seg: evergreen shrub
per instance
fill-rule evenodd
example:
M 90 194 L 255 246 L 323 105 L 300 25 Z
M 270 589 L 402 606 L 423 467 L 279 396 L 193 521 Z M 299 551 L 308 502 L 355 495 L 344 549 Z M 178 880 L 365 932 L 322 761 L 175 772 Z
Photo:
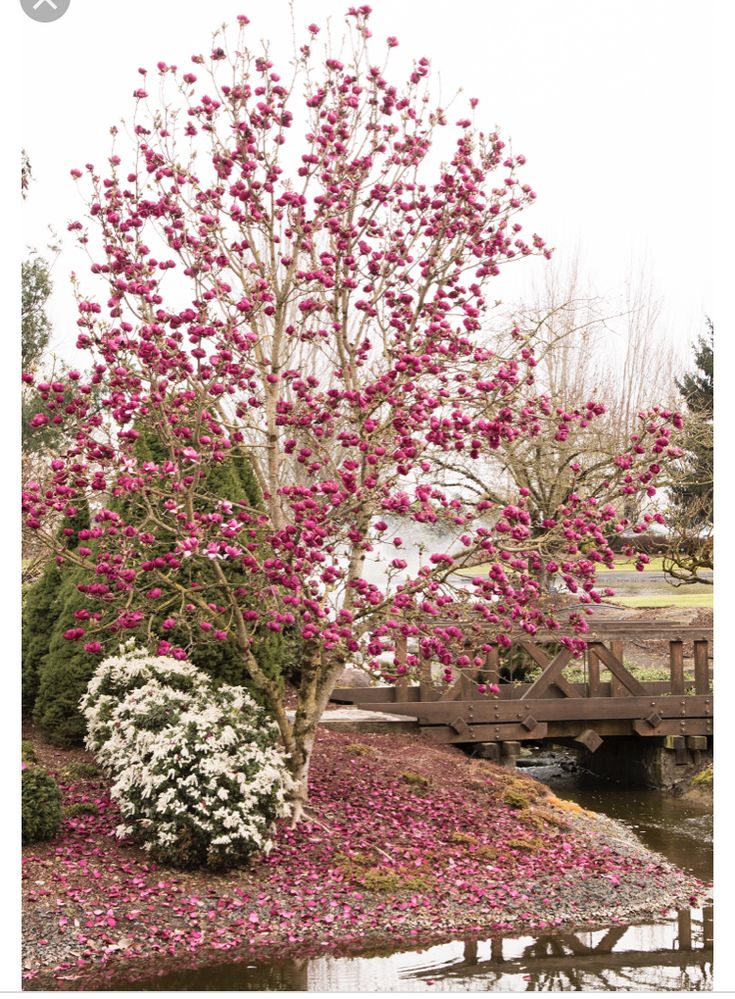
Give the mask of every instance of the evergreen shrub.
M 42 766 L 23 764 L 22 779 L 22 840 L 23 844 L 50 839 L 57 833 L 62 821 L 61 793 L 53 777 Z

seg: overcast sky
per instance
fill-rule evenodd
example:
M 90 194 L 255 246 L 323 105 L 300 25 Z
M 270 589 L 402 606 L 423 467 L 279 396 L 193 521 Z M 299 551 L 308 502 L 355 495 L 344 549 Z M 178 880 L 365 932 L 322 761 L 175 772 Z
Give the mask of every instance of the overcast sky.
M 542 233 L 562 266 L 579 248 L 583 269 L 600 295 L 619 294 L 627 275 L 646 266 L 664 307 L 659 329 L 685 352 L 688 344 L 703 328 L 711 297 L 709 282 L 709 176 L 712 81 L 708 8 L 669 0 L 505 0 L 453 0 L 449 3 L 432 0 L 374 0 L 372 24 L 376 44 L 393 34 L 401 41 L 393 60 L 428 55 L 445 101 L 460 87 L 479 99 L 477 125 L 498 128 L 528 160 L 524 176 L 539 194 L 535 207 L 525 214 L 524 229 Z M 51 310 L 56 329 L 55 347 L 62 353 L 73 337 L 74 309 L 66 278 L 73 268 L 83 276 L 86 264 L 76 256 L 64 227 L 82 208 L 69 168 L 91 161 L 98 165 L 109 152 L 109 126 L 131 113 L 139 65 L 153 70 L 159 58 L 186 68 L 193 53 L 206 50 L 213 29 L 245 12 L 251 19 L 251 38 L 269 37 L 287 61 L 291 35 L 288 0 L 252 3 L 220 0 L 189 4 L 179 0 L 72 0 L 67 14 L 52 24 L 37 24 L 16 8 L 23 48 L 21 141 L 31 158 L 35 181 L 22 211 L 24 244 L 44 247 L 49 224 L 65 238 L 66 249 L 53 268 L 56 287 Z M 299 30 L 314 21 L 340 35 L 347 4 L 334 0 L 294 0 L 295 22 Z M 543 263 L 525 261 L 499 278 L 492 297 L 508 301 L 522 297 Z

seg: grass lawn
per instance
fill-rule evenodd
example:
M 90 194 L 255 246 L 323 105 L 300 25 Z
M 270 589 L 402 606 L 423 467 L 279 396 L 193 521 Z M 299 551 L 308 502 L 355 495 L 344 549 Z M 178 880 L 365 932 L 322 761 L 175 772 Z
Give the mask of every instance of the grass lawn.
M 622 596 L 613 598 L 612 603 L 635 608 L 649 607 L 653 608 L 664 607 L 693 608 L 713 608 L 713 591 L 711 587 L 708 591 L 690 592 L 682 592 L 676 591 L 669 595 L 656 595 L 644 594 L 632 596 Z
M 615 561 L 615 568 L 610 570 L 600 566 L 598 570 L 601 578 L 609 578 L 616 572 L 636 572 L 635 561 L 622 556 L 618 556 Z M 457 570 L 457 574 L 466 576 L 483 575 L 487 573 L 490 563 L 484 563 L 470 567 L 462 568 Z M 641 576 L 647 571 L 663 571 L 663 558 L 659 556 L 651 559 Z
M 624 556 L 620 556 L 615 558 L 615 568 L 609 572 L 622 571 L 630 572 L 636 570 L 635 561 Z M 656 570 L 654 571 L 663 571 L 663 558 L 659 556 L 650 559 L 644 571 Z M 600 572 L 607 572 L 608 570 L 601 569 Z

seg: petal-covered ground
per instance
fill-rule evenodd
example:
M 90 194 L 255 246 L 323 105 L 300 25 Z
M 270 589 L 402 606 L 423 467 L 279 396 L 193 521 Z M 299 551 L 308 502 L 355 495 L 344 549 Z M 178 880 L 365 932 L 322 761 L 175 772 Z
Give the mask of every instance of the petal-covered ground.
M 35 740 L 39 757 L 58 777 L 69 814 L 55 839 L 23 850 L 25 989 L 87 989 L 109 977 L 130 979 L 184 965 L 280 954 L 351 953 L 389 943 L 418 944 L 472 934 L 558 926 L 602 925 L 687 904 L 700 894 L 703 886 L 644 849 L 632 835 L 617 824 L 554 798 L 543 785 L 487 762 L 470 760 L 460 750 L 438 747 L 416 736 L 352 734 L 323 731 L 316 746 L 310 783 L 312 807 L 309 820 L 293 830 L 281 824 L 273 851 L 247 869 L 220 874 L 176 871 L 155 866 L 141 849 L 116 841 L 113 831 L 120 819 L 103 778 L 88 773 L 92 759 L 82 752 L 54 750 Z

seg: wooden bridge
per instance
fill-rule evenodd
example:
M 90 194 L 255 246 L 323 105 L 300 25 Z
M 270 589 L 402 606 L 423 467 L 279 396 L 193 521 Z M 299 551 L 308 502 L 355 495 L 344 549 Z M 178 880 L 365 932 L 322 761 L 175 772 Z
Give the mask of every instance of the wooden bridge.
M 420 682 L 413 684 L 404 679 L 391 686 L 335 688 L 331 701 L 370 710 L 417 718 L 422 731 L 439 743 L 484 744 L 489 756 L 514 758 L 522 741 L 574 740 L 594 752 L 606 737 L 664 737 L 666 746 L 682 755 L 706 749 L 713 729 L 712 658 L 712 629 L 666 623 L 600 621 L 586 636 L 586 652 L 581 660 L 559 643 L 556 633 L 537 633 L 532 640 L 524 633 L 513 636 L 510 650 L 491 645 L 484 666 L 462 671 L 451 686 L 435 681 L 431 663 L 422 664 Z M 637 678 L 632 671 L 642 643 L 654 641 L 662 651 L 666 679 L 648 681 Z M 478 685 L 498 684 L 500 694 L 494 697 L 478 689 Z M 515 679 L 527 672 L 530 665 L 541 671 L 527 680 Z M 405 660 L 407 646 L 405 637 L 398 648 L 398 661 Z

